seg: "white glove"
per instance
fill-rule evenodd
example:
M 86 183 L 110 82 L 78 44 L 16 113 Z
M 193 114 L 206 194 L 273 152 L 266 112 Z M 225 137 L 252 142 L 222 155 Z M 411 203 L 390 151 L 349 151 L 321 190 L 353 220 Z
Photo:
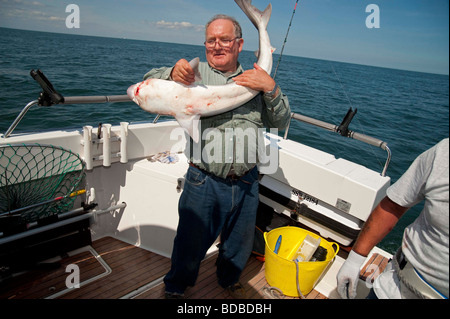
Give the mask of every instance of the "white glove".
M 349 254 L 348 258 L 342 266 L 337 275 L 337 290 L 342 299 L 354 299 L 356 296 L 356 290 L 359 278 L 360 269 L 364 262 L 366 257 L 362 256 L 358 254 L 352 250 Z

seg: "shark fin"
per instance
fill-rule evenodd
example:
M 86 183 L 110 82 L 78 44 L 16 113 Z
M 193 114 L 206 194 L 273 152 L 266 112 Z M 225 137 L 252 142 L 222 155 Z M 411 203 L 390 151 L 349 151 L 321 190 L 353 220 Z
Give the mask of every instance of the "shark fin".
M 181 127 L 188 133 L 195 143 L 197 143 L 200 139 L 200 117 L 199 113 L 194 115 L 188 116 L 183 116 L 175 117 Z
M 200 82 L 202 80 L 201 75 L 199 72 L 199 65 L 200 61 L 198 57 L 190 61 L 189 63 L 193 69 L 195 73 L 195 82 Z
M 259 49 L 254 52 L 254 53 L 257 59 L 258 58 L 259 60 L 260 51 Z M 271 53 L 274 53 L 276 50 L 276 48 L 272 47 L 271 48 Z
M 263 25 L 264 25 L 266 29 L 271 17 L 272 11 L 272 6 L 273 5 L 269 4 L 264 11 L 263 13 L 262 11 L 262 17 Z

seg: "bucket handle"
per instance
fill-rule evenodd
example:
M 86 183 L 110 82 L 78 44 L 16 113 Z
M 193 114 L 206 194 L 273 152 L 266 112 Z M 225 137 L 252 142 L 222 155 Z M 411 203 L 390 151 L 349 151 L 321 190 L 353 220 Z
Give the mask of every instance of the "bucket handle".
M 332 258 L 330 259 L 333 260 L 335 258 L 338 253 L 340 248 L 338 244 L 334 242 L 330 242 L 331 245 L 335 251 L 335 252 Z M 334 247 L 335 246 L 337 247 Z
M 335 242 L 329 242 L 333 248 L 335 252 L 334 253 L 333 257 L 330 259 L 334 259 L 338 253 L 340 249 L 339 245 Z M 264 232 L 263 234 L 266 244 L 267 242 L 267 238 L 268 232 Z

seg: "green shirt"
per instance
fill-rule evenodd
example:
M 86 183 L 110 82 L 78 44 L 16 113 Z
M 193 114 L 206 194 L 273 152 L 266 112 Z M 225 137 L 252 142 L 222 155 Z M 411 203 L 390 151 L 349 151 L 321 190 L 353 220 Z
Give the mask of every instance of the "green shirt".
M 259 158 L 258 147 L 265 152 L 263 134 L 265 128 L 276 128 L 282 130 L 287 126 L 291 115 L 288 98 L 279 89 L 279 94 L 272 98 L 266 96 L 262 93 L 243 105 L 231 111 L 209 117 L 201 117 L 201 135 L 200 144 L 194 143 L 191 138 L 185 151 L 190 161 L 200 168 L 217 176 L 224 178 L 233 170 L 235 174 L 241 176 L 257 164 Z M 201 85 L 224 85 L 233 82 L 233 78 L 244 72 L 243 68 L 239 64 L 236 72 L 225 74 L 211 67 L 205 62 L 200 62 L 199 71 L 202 77 Z M 144 80 L 148 78 L 155 78 L 169 80 L 173 68 L 160 68 L 151 70 L 144 76 Z

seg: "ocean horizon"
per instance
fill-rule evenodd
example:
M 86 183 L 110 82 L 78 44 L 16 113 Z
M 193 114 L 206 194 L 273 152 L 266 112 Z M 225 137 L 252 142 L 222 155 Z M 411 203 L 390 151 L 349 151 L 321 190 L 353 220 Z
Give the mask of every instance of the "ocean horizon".
M 20 29 L 4 27 L 0 27 L 0 29 L 8 29 L 21 31 L 34 32 L 46 33 L 64 35 L 73 36 L 88 37 L 109 39 L 113 39 L 134 41 L 138 41 L 158 43 L 166 44 L 181 45 L 191 46 L 203 48 L 203 44 L 191 44 L 172 42 L 167 42 L 151 40 L 136 39 L 132 38 L 122 37 L 111 37 L 96 35 L 85 35 L 81 34 L 67 33 L 47 31 L 41 31 L 24 29 Z M 332 62 L 357 65 L 377 68 L 388 69 L 411 72 L 428 74 L 449 76 L 449 70 L 445 70 L 441 73 L 427 72 L 407 69 L 395 68 L 385 66 L 377 65 L 362 64 L 345 61 L 319 59 L 319 58 L 283 53 L 282 59 L 285 56 L 296 57 L 315 60 Z M 274 69 L 276 66 L 280 55 L 276 50 L 273 55 L 274 55 Z M 254 51 L 244 49 L 243 51 L 250 53 L 254 53 Z

